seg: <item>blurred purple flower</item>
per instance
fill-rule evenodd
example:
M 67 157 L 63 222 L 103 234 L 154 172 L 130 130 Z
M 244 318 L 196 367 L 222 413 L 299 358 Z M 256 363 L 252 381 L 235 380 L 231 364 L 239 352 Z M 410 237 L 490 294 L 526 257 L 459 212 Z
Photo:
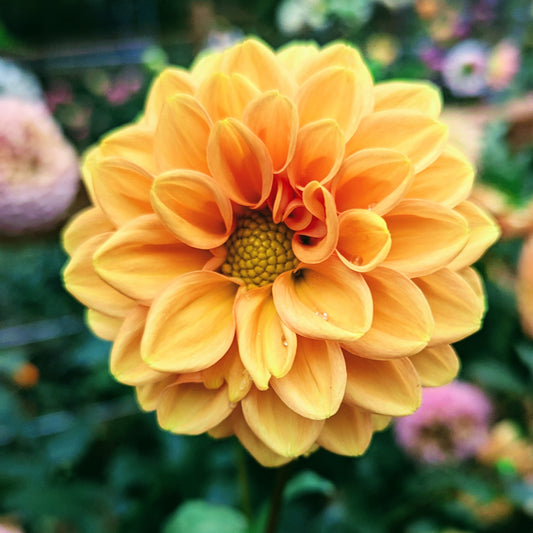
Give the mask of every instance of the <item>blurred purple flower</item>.
M 454 95 L 459 96 L 479 96 L 485 92 L 487 88 L 486 78 L 487 64 L 487 47 L 482 43 L 475 40 L 466 40 L 456 45 L 449 51 L 444 60 L 442 67 L 442 74 L 444 82 Z
M 77 191 L 79 183 L 78 160 L 75 151 L 65 139 L 44 103 L 26 101 L 13 97 L 0 97 L 0 233 L 7 235 L 15 235 L 50 228 L 59 220 L 71 203 Z
M 426 65 L 429 68 L 434 71 L 440 71 L 442 67 L 444 60 L 444 51 L 436 46 L 427 46 L 422 48 L 419 54 L 421 59 Z
M 414 414 L 397 420 L 394 428 L 397 442 L 407 453 L 422 462 L 431 463 L 438 463 L 450 461 L 459 461 L 473 456 L 487 440 L 489 421 L 491 413 L 491 404 L 483 392 L 471 384 L 456 381 L 438 388 L 424 389 L 420 408 Z
M 53 81 L 50 87 L 45 93 L 45 97 L 48 107 L 52 113 L 54 113 L 58 105 L 67 105 L 72 103 L 73 99 L 73 93 L 71 84 L 67 81 L 58 79 Z

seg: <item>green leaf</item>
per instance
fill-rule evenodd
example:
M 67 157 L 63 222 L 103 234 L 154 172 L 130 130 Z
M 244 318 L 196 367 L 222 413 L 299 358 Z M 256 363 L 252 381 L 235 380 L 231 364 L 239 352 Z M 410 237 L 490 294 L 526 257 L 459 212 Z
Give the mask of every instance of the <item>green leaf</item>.
M 236 510 L 226 506 L 213 504 L 200 500 L 191 500 L 181 505 L 168 520 L 163 528 L 162 533 L 246 533 L 248 526 L 247 521 L 243 514 Z
M 520 359 L 528 368 L 531 374 L 533 374 L 533 344 L 529 342 L 522 342 L 515 345 L 515 349 Z
M 335 487 L 333 483 L 310 470 L 306 470 L 299 473 L 288 482 L 284 494 L 284 498 L 288 501 L 298 497 L 312 493 L 318 493 L 327 496 L 331 496 L 335 492 Z

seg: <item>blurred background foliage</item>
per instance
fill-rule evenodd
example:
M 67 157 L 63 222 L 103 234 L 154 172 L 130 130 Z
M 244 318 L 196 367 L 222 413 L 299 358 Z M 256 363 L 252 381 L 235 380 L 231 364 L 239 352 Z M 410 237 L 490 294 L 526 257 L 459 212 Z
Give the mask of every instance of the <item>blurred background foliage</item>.
M 85 329 L 83 308 L 63 290 L 60 275 L 66 257 L 60 246 L 60 224 L 44 233 L 0 239 L 0 519 L 0 530 L 32 533 L 159 532 L 163 533 L 262 532 L 267 525 L 270 495 L 283 474 L 290 476 L 280 504 L 280 532 L 427 533 L 533 531 L 533 465 L 533 410 L 533 341 L 523 330 L 516 299 L 517 264 L 531 224 L 505 234 L 477 266 L 485 280 L 489 309 L 482 330 L 456 346 L 462 361 L 460 379 L 478 385 L 494 404 L 493 422 L 511 422 L 525 450 L 525 459 L 504 453 L 489 464 L 475 458 L 434 465 L 419 462 L 399 447 L 391 428 L 376 434 L 368 452 L 359 459 L 344 458 L 321 451 L 292 465 L 287 475 L 258 466 L 233 440 L 214 441 L 208 437 L 180 437 L 160 431 L 153 415 L 139 412 L 131 389 L 114 382 L 108 371 L 109 343 L 96 339 Z M 200 49 L 220 47 L 253 32 L 275 47 L 295 38 L 323 42 L 345 38 L 364 50 L 376 80 L 395 78 L 427 78 L 440 85 L 458 138 L 479 164 L 478 184 L 491 187 L 491 195 L 478 195 L 504 225 L 518 211 L 527 207 L 533 196 L 533 102 L 528 95 L 533 88 L 533 3 L 528 0 L 400 0 L 235 0 L 231 1 L 125 0 L 20 0 L 0 4 L 0 54 L 34 76 L 43 99 L 79 154 L 109 130 L 136 118 L 152 79 L 168 63 L 188 66 Z M 515 48 L 492 60 L 494 79 L 475 71 L 479 56 L 487 63 L 503 41 Z M 81 189 L 64 218 L 87 204 L 85 193 Z M 21 83 L 3 91 L 23 92 Z M 470 44 L 463 58 L 458 45 Z

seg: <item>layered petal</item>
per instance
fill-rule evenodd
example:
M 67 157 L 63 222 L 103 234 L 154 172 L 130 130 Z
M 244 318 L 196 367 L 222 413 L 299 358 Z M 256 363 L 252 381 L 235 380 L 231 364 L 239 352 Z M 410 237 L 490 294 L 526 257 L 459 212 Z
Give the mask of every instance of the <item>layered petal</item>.
M 203 384 L 191 383 L 169 385 L 161 394 L 157 407 L 157 420 L 162 428 L 179 434 L 196 435 L 203 433 L 216 426 L 230 414 L 234 406 L 229 400 L 226 386 L 214 390 L 206 389 Z
M 359 356 L 373 359 L 389 359 L 407 356 L 416 353 L 425 347 L 429 341 L 434 329 L 434 322 L 430 307 L 421 290 L 410 280 L 405 276 L 394 270 L 380 267 L 364 275 L 365 280 L 371 292 L 374 310 L 372 324 L 369 330 L 360 338 L 354 341 L 343 343 L 343 347 L 349 351 Z
M 446 266 L 459 254 L 468 241 L 470 232 L 467 221 L 460 215 L 451 209 L 438 204 L 421 200 L 404 200 L 384 217 L 392 238 L 392 244 L 390 252 L 383 265 L 398 270 L 411 277 L 428 274 Z
M 409 358 L 414 366 L 423 387 L 436 387 L 445 385 L 455 379 L 459 371 L 460 363 L 455 350 L 448 344 L 443 344 L 435 346 L 428 347 L 413 356 Z
M 320 265 L 304 266 L 293 272 L 289 271 L 282 274 L 276 279 L 273 285 L 274 304 L 283 322 L 298 334 L 310 338 L 349 341 L 359 338 L 369 329 L 372 319 L 372 304 L 371 293 L 361 274 L 354 272 L 347 268 L 335 257 Z
M 79 212 L 67 223 L 62 232 L 62 243 L 65 250 L 71 256 L 81 244 L 96 235 L 113 231 L 115 229 L 113 225 L 105 215 L 102 210 L 97 207 L 88 207 Z
M 282 377 L 290 370 L 294 360 L 297 342 L 295 333 L 281 321 L 276 310 L 272 295 L 271 284 L 267 286 L 239 293 L 235 303 L 235 312 L 237 324 L 237 334 L 240 357 L 258 389 L 265 391 L 268 387 L 271 376 Z
M 201 270 L 213 256 L 209 251 L 192 248 L 177 240 L 161 223 L 155 215 L 144 215 L 133 220 L 114 233 L 98 250 L 94 256 L 94 265 L 99 275 L 108 283 L 129 297 L 139 301 L 149 303 L 167 286 L 180 275 L 195 270 Z
M 286 71 L 295 75 L 313 58 L 319 53 L 319 49 L 316 43 L 310 41 L 308 42 L 299 42 L 291 43 L 278 49 L 276 54 L 279 63 L 284 67 Z
M 159 172 L 175 169 L 190 169 L 205 173 L 208 173 L 206 149 L 212 123 L 210 118 L 203 106 L 194 98 L 185 94 L 178 94 L 167 101 L 162 110 L 154 135 L 154 156 Z
M 168 229 L 181 241 L 189 246 L 205 250 L 218 247 L 226 241 L 233 226 L 233 210 L 230 201 L 213 178 L 205 174 L 191 170 L 175 170 L 161 175 L 155 180 L 151 193 L 151 200 L 153 209 Z
M 337 412 L 344 396 L 346 381 L 346 370 L 343 353 L 337 342 L 314 340 L 299 336 L 295 360 L 290 370 L 284 377 L 272 379 L 271 383 L 272 387 L 282 401 L 295 412 L 309 419 L 320 420 L 328 418 Z
M 334 453 L 349 456 L 357 456 L 363 454 L 370 443 L 373 431 L 372 416 L 370 412 L 347 404 L 342 404 L 338 412 L 326 421 L 317 441 L 320 446 Z
M 419 172 L 436 160 L 444 148 L 447 138 L 447 128 L 444 124 L 416 111 L 399 109 L 376 112 L 364 117 L 355 133 L 347 143 L 346 148 L 346 154 L 350 155 L 360 150 L 370 148 L 385 148 L 399 151 L 408 157 L 413 165 L 415 172 Z
M 191 372 L 204 369 L 219 361 L 230 347 L 235 333 L 235 326 L 233 314 L 233 303 L 238 287 L 235 283 L 223 276 L 214 272 L 203 271 L 184 274 L 178 278 L 159 295 L 153 302 L 149 312 L 141 347 L 142 358 L 153 368 L 160 371 L 177 372 Z
M 412 413 L 419 407 L 421 400 L 421 388 L 418 375 L 412 363 L 406 358 L 384 361 L 380 361 L 360 358 L 347 353 L 346 358 L 347 378 L 345 400 L 348 404 L 357 406 L 375 413 L 390 416 L 404 416 Z
M 123 321 L 123 317 L 115 317 L 101 313 L 92 309 L 87 309 L 86 316 L 86 320 L 87 324 L 94 334 L 105 340 L 113 341 L 116 337 Z
M 413 280 L 422 291 L 431 308 L 435 323 L 435 329 L 430 342 L 431 346 L 456 342 L 473 333 L 480 328 L 485 309 L 485 302 L 461 275 L 448 269 L 442 269 L 437 272 Z
M 135 387 L 136 397 L 141 408 L 145 411 L 153 411 L 156 409 L 160 399 L 160 396 L 165 389 L 176 382 L 176 375 L 171 374 L 167 374 L 165 378 L 149 382 Z
M 403 154 L 394 150 L 380 148 L 362 149 L 345 159 L 332 184 L 332 190 L 336 199 L 337 210 L 343 212 L 352 209 L 369 209 L 378 214 L 385 214 L 401 200 L 411 185 L 414 173 L 410 160 Z
M 256 436 L 267 446 L 277 454 L 286 457 L 297 457 L 310 449 L 318 436 L 324 424 L 323 420 L 312 420 L 302 417 L 287 406 L 276 394 L 272 389 L 262 391 L 252 388 L 248 395 L 241 402 L 244 419 Z
M 442 97 L 438 88 L 434 85 L 430 83 L 422 81 L 386 81 L 375 85 L 374 90 L 374 111 L 380 111 L 396 109 L 410 109 L 425 114 L 432 118 L 437 119 L 441 113 L 442 107 Z
M 264 203 L 270 194 L 273 182 L 272 163 L 268 149 L 256 135 L 239 121 L 229 118 L 214 125 L 207 148 L 208 164 L 212 175 L 231 199 L 241 205 L 256 208 Z

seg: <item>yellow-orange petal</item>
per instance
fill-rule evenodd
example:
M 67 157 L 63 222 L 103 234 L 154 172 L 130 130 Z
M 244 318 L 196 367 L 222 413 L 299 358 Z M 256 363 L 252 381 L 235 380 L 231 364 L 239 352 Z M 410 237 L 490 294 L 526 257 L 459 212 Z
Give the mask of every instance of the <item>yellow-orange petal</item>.
M 138 306 L 131 310 L 124 320 L 112 347 L 110 359 L 110 370 L 113 376 L 120 382 L 125 384 L 135 386 L 165 378 L 165 374 L 156 371 L 149 367 L 142 359 L 140 353 L 140 345 L 144 329 L 148 309 L 142 306 Z
M 404 200 L 384 216 L 392 238 L 392 245 L 388 256 L 383 265 L 397 270 L 411 277 L 425 275 L 447 266 L 461 251 L 468 241 L 470 232 L 467 221 L 455 211 L 439 204 L 422 200 Z
M 359 78 L 356 71 L 343 67 L 333 66 L 319 71 L 307 80 L 300 88 L 296 97 L 301 126 L 324 119 L 332 119 L 338 124 L 347 140 L 354 134 L 364 113 L 368 111 L 365 107 L 366 103 L 365 94 L 370 90 L 364 79 Z M 334 99 L 330 95 L 335 95 Z
M 255 134 L 240 122 L 232 118 L 228 118 L 215 124 L 210 136 L 207 149 L 208 163 L 212 175 L 229 197 L 238 204 L 255 208 L 264 203 L 269 195 L 273 184 L 272 161 L 267 148 Z
M 194 82 L 198 85 L 215 72 L 220 71 L 222 59 L 222 52 L 209 51 L 205 51 L 199 53 L 195 58 L 190 69 L 191 76 Z
M 296 42 L 290 43 L 277 49 L 276 53 L 279 63 L 290 73 L 296 74 L 300 69 L 304 67 L 306 63 L 319 53 L 318 45 L 312 41 L 308 42 Z
M 231 418 L 233 422 L 233 428 L 238 438 L 242 444 L 253 457 L 262 465 L 266 467 L 276 467 L 287 463 L 293 459 L 290 457 L 286 457 L 275 452 L 261 441 L 249 427 L 244 418 L 239 407 L 234 412 Z
M 467 244 L 448 266 L 454 270 L 459 270 L 472 264 L 478 260 L 492 244 L 496 242 L 500 236 L 501 231 L 496 221 L 485 211 L 472 202 L 468 201 L 464 201 L 453 209 L 466 219 L 470 230 L 470 235 Z
M 259 90 L 246 78 L 239 74 L 234 74 L 228 75 L 221 72 L 217 72 L 206 79 L 200 86 L 196 92 L 195 96 L 207 111 L 213 122 L 215 122 L 230 117 L 241 118 L 244 110 L 249 103 L 260 94 Z
M 150 203 L 150 189 L 152 185 L 152 177 L 145 170 L 125 159 L 119 158 L 107 158 L 100 161 L 92 173 L 93 185 L 97 202 L 101 209 L 114 225 L 119 226 L 136 217 L 153 212 Z
M 113 341 L 116 337 L 123 321 L 123 317 L 115 317 L 101 313 L 92 309 L 87 309 L 86 317 L 86 321 L 89 327 L 95 335 L 105 340 Z
M 338 411 L 344 395 L 346 383 L 346 370 L 343 353 L 338 343 L 329 341 L 314 340 L 299 336 L 295 360 L 290 370 L 283 378 L 273 378 L 271 382 L 272 387 L 282 401 L 295 412 L 309 419 L 320 420 L 328 418 Z
M 295 86 L 289 75 L 280 65 L 274 52 L 264 43 L 256 39 L 246 39 L 245 41 L 226 50 L 223 54 L 220 68 L 223 72 L 230 73 L 237 73 L 242 75 L 249 80 L 262 92 L 270 90 L 278 90 L 283 94 L 291 96 L 294 92 Z
M 124 294 L 141 302 L 149 303 L 176 278 L 180 275 L 195 270 L 201 270 L 213 256 L 209 251 L 192 248 L 178 241 L 161 223 L 155 214 L 138 217 L 124 225 L 103 244 L 94 255 L 94 263 L 97 273 L 108 283 Z
M 401 200 L 411 185 L 414 173 L 412 165 L 408 158 L 402 153 L 392 150 L 379 148 L 361 150 L 345 159 L 332 184 L 332 191 L 336 199 L 337 211 L 342 212 L 351 209 L 370 209 L 378 214 L 385 214 Z
M 374 111 L 379 111 L 395 109 L 410 109 L 424 114 L 435 119 L 439 117 L 442 109 L 442 97 L 439 89 L 431 83 L 423 81 L 387 81 L 376 84 L 374 88 Z
M 235 434 L 232 413 L 233 415 L 233 411 L 228 417 L 218 424 L 208 430 L 209 436 L 216 439 L 220 439 L 229 437 Z
M 339 237 L 336 250 L 338 256 L 347 267 L 357 272 L 366 272 L 375 268 L 386 258 L 391 246 L 391 237 L 386 224 L 382 217 L 371 211 L 360 209 L 352 209 L 341 214 L 339 218 Z
M 435 323 L 435 329 L 429 344 L 431 346 L 456 342 L 472 334 L 480 328 L 485 309 L 485 302 L 462 276 L 456 272 L 445 268 L 426 276 L 412 279 L 422 291 L 431 308 Z
M 67 224 L 62 231 L 62 243 L 65 250 L 71 256 L 79 246 L 90 238 L 101 233 L 109 232 L 114 230 L 114 226 L 104 214 L 100 208 L 96 207 L 88 207 L 77 213 Z
M 317 235 L 312 230 L 312 225 L 307 226 L 293 236 L 292 241 L 292 248 L 295 255 L 299 260 L 311 264 L 319 263 L 328 259 L 333 253 L 337 245 L 339 233 L 339 226 L 334 197 L 326 187 L 314 181 L 307 184 L 303 191 L 302 199 L 306 210 L 302 209 L 303 219 L 310 214 L 315 217 Z M 298 219 L 292 211 L 290 220 L 285 221 L 293 231 L 297 229 L 294 223 Z
M 518 264 L 518 271 L 517 294 L 518 306 L 522 327 L 526 334 L 533 338 L 533 237 L 529 237 L 523 245 Z
M 106 315 L 121 317 L 125 316 L 134 306 L 135 302 L 112 287 L 101 279 L 96 272 L 93 263 L 93 257 L 96 252 L 113 233 L 105 233 L 90 238 L 78 247 L 68 263 L 63 273 L 63 277 L 66 289 L 84 305 Z
M 438 202 L 449 207 L 453 207 L 467 198 L 471 190 L 475 174 L 474 168 L 459 150 L 448 144 L 437 159 L 422 171 L 416 174 L 405 198 L 418 198 Z
M 343 343 L 343 347 L 356 355 L 373 359 L 391 359 L 414 354 L 424 348 L 429 341 L 434 329 L 434 322 L 430 307 L 420 289 L 410 280 L 405 276 L 394 270 L 381 267 L 363 275 L 370 290 L 372 297 L 374 313 L 371 327 L 360 339 L 347 343 Z
M 139 405 L 144 411 L 153 411 L 156 409 L 160 399 L 161 393 L 170 385 L 176 382 L 176 375 L 172 374 L 168 374 L 165 378 L 149 382 L 135 387 L 136 398 Z
M 101 154 L 100 147 L 97 145 L 89 148 L 82 154 L 81 163 L 81 178 L 88 196 L 91 202 L 96 205 L 96 201 L 92 181 L 92 174 L 93 170 L 102 156 Z
M 371 412 L 343 403 L 338 412 L 326 421 L 317 441 L 320 446 L 336 454 L 348 456 L 357 456 L 363 454 L 370 443 L 373 431 L 372 417 Z
M 169 67 L 162 71 L 153 82 L 148 94 L 145 114 L 142 120 L 150 129 L 155 129 L 159 121 L 161 113 L 166 102 L 172 97 L 178 94 L 183 94 L 192 95 L 194 92 L 194 84 L 191 75 L 184 69 L 176 67 Z
M 344 153 L 344 136 L 338 124 L 333 119 L 324 119 L 308 124 L 301 128 L 298 133 L 295 153 L 287 169 L 289 180 L 293 187 L 301 190 L 312 181 L 316 181 L 323 185 L 329 182 L 336 174 L 341 164 Z
M 417 373 L 420 379 L 422 387 L 436 387 L 444 385 L 455 379 L 459 371 L 460 366 L 460 362 L 454 349 L 448 344 L 443 344 L 426 348 L 409 358 L 414 366 Z
M 296 457 L 308 451 L 314 443 L 325 422 L 321 420 L 312 420 L 303 417 L 291 410 L 276 394 L 272 389 L 262 391 L 252 388 L 249 393 L 241 402 L 244 418 L 249 427 L 262 442 L 276 453 L 285 457 Z
M 349 341 L 361 337 L 370 327 L 373 309 L 370 291 L 361 274 L 354 272 L 346 267 L 335 257 L 322 264 L 310 266 L 303 266 L 297 270 L 283 273 L 275 281 L 273 285 L 274 304 L 283 322 L 299 335 L 310 338 Z
M 231 345 L 235 332 L 235 326 L 233 314 L 233 305 L 238 286 L 227 278 L 214 272 L 204 271 L 183 274 L 155 299 L 150 309 L 141 346 L 142 357 L 153 369 L 171 372 L 191 372 L 204 369 L 220 360 Z
M 266 145 L 271 157 L 274 172 L 280 172 L 285 169 L 294 154 L 299 123 L 297 109 L 291 100 L 277 91 L 270 91 L 263 94 L 249 104 L 244 111 L 242 122 Z
M 398 151 L 406 155 L 412 162 L 415 172 L 419 172 L 436 160 L 443 150 L 448 136 L 447 128 L 444 124 L 416 111 L 398 109 L 375 112 L 363 118 L 356 132 L 346 144 L 346 154 L 350 155 L 360 150 L 368 148 L 385 148 Z
M 151 198 L 153 209 L 168 229 L 182 242 L 196 248 L 204 249 L 215 248 L 223 244 L 227 239 L 231 231 L 233 223 L 233 210 L 230 201 L 215 180 L 209 176 L 193 170 L 175 170 L 160 175 L 154 182 L 151 192 Z
M 295 333 L 280 320 L 273 301 L 271 285 L 239 293 L 235 303 L 235 313 L 237 324 L 237 334 L 240 356 L 243 364 L 250 374 L 257 388 L 264 391 L 268 388 L 271 376 L 282 377 L 290 370 L 294 360 L 297 342 Z
M 388 427 L 393 417 L 372 413 L 372 423 L 374 431 L 381 431 Z
M 214 390 L 206 389 L 203 384 L 191 383 L 182 383 L 184 384 L 171 385 L 162 392 L 157 407 L 157 421 L 162 428 L 175 433 L 191 435 L 197 435 L 203 433 L 216 426 L 230 414 L 234 406 L 229 400 L 226 387 Z
M 390 416 L 404 416 L 412 413 L 419 407 L 421 400 L 421 386 L 414 365 L 406 358 L 382 361 L 360 358 L 346 352 L 347 380 L 345 398 L 345 402 L 368 410 L 374 413 Z
M 125 126 L 119 128 L 103 138 L 99 146 L 99 150 L 101 158 L 114 157 L 122 158 L 141 168 L 147 173 L 152 174 L 156 171 L 156 166 L 153 154 L 153 132 L 139 123 Z
M 205 173 L 208 173 L 206 154 L 206 149 L 212 122 L 203 106 L 193 97 L 184 94 L 180 94 L 169 99 L 164 106 L 154 134 L 154 156 L 159 172 L 177 169 L 190 169 Z

